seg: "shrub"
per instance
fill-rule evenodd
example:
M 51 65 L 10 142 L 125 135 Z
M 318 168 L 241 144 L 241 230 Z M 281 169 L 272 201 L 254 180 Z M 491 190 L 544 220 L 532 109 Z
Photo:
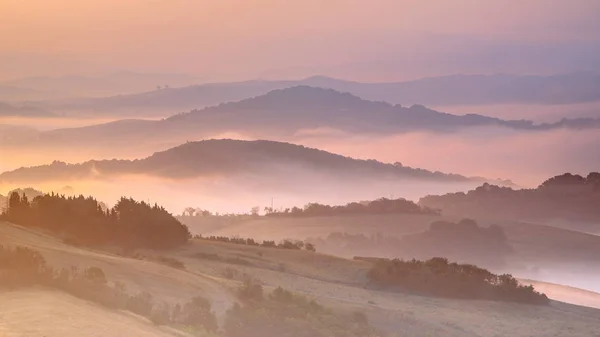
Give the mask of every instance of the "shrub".
M 241 299 L 248 300 L 262 300 L 263 296 L 263 287 L 258 281 L 247 278 L 243 283 L 242 287 L 238 288 L 238 295 Z
M 165 325 L 171 323 L 171 306 L 167 303 L 163 302 L 153 307 L 151 314 L 149 318 L 154 324 L 158 326 Z
M 95 267 L 90 267 L 85 270 L 84 275 L 86 279 L 94 283 L 102 284 L 106 284 L 107 280 L 104 272 L 101 268 Z
M 381 335 L 368 323 L 365 316 L 355 321 L 353 316 L 335 312 L 303 296 L 281 288 L 277 288 L 268 296 L 253 300 L 248 300 L 245 305 L 235 304 L 227 313 L 223 332 L 224 337 L 253 337 L 276 336 L 299 337 L 328 337 L 333 336 L 356 337 L 376 337 Z
M 174 268 L 178 269 L 185 270 L 185 264 L 181 261 L 177 259 L 169 257 L 163 256 L 159 256 L 152 259 L 160 263 L 168 266 Z
M 218 330 L 218 323 L 215 315 L 211 310 L 210 302 L 206 299 L 199 296 L 193 298 L 181 308 L 173 311 L 173 321 L 187 326 L 191 326 L 204 329 L 210 332 L 214 332 Z
M 150 317 L 153 307 L 153 297 L 149 292 L 144 292 L 130 297 L 126 304 L 126 309 L 141 316 Z

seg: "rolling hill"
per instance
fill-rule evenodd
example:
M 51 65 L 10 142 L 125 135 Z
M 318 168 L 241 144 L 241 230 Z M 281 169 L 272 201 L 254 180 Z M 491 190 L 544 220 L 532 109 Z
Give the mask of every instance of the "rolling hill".
M 566 174 L 550 178 L 534 189 L 526 189 L 518 190 L 486 184 L 466 193 L 461 192 L 438 196 L 427 196 L 418 201 L 421 205 L 441 210 L 446 214 L 460 214 L 466 216 L 479 217 L 483 216 L 517 220 L 542 221 L 547 223 L 554 220 L 561 222 L 568 227 L 591 232 L 600 232 L 600 207 L 600 173 L 592 172 L 585 177 L 578 175 Z
M 16 106 L 6 103 L 0 102 L 0 117 L 55 117 L 55 115 L 51 113 L 40 108 L 35 107 L 31 106 Z
M 544 131 L 558 129 L 591 129 L 600 128 L 600 119 L 587 118 L 571 119 L 564 119 L 558 122 L 537 124 L 526 120 L 506 120 L 473 114 L 463 115 L 453 115 L 429 109 L 421 105 L 415 105 L 408 107 L 381 102 L 368 101 L 348 93 L 343 93 L 330 89 L 317 88 L 306 86 L 298 86 L 290 88 L 274 90 L 263 95 L 179 114 L 160 120 L 142 120 L 130 119 L 84 127 L 54 130 L 41 133 L 35 137 L 19 139 L 18 145 L 30 144 L 45 145 L 61 144 L 94 145 L 107 143 L 122 144 L 151 139 L 164 142 L 177 140 L 180 142 L 230 132 L 239 132 L 254 138 L 277 137 L 291 137 L 303 131 L 319 129 L 330 129 L 358 134 L 393 134 L 418 131 L 439 132 L 454 132 L 472 128 L 497 127 L 510 130 L 531 131 Z
M 553 301 L 546 307 L 478 300 L 462 300 L 435 298 L 371 289 L 365 286 L 365 273 L 370 267 L 369 263 L 344 259 L 306 251 L 285 250 L 194 240 L 179 249 L 159 252 L 161 255 L 176 259 L 185 264 L 185 269 L 177 269 L 155 262 L 99 251 L 69 246 L 45 234 L 6 223 L 0 223 L 0 244 L 20 245 L 39 250 L 52 265 L 85 267 L 95 266 L 103 269 L 108 279 L 122 282 L 128 289 L 151 292 L 156 300 L 181 301 L 196 295 L 204 296 L 209 299 L 218 317 L 222 318 L 227 309 L 240 300 L 234 290 L 242 284 L 243 276 L 259 280 L 267 292 L 281 286 L 338 310 L 357 311 L 364 312 L 375 327 L 399 336 L 441 336 L 448 337 L 471 336 L 592 336 L 600 332 L 599 310 Z M 153 325 L 143 318 L 118 311 L 112 311 L 67 295 L 42 288 L 15 292 L 0 292 L 4 304 L 0 310 L 2 317 L 13 318 L 6 322 L 0 319 L 0 331 L 19 336 L 44 336 L 51 337 L 79 335 L 83 332 L 87 335 L 140 334 L 155 336 L 176 335 L 175 331 Z M 49 303 L 55 308 L 64 308 L 64 323 L 59 326 L 48 321 Z M 143 254 L 151 255 L 158 253 L 144 250 Z M 225 271 L 232 273 L 232 277 L 227 277 Z M 43 335 L 39 330 L 47 327 Z
M 0 174 L 0 183 L 15 183 L 32 181 L 82 179 L 115 175 L 140 174 L 177 179 L 190 178 L 201 176 L 216 176 L 240 173 L 277 173 L 277 168 L 285 171 L 285 167 L 326 172 L 332 175 L 383 179 L 388 178 L 446 182 L 482 182 L 485 178 L 470 178 L 454 174 L 447 174 L 384 163 L 372 160 L 360 160 L 302 146 L 287 143 L 263 140 L 249 141 L 223 139 L 189 142 L 168 150 L 155 153 L 151 156 L 140 160 L 95 160 L 77 164 L 70 164 L 56 161 L 51 164 L 20 169 Z

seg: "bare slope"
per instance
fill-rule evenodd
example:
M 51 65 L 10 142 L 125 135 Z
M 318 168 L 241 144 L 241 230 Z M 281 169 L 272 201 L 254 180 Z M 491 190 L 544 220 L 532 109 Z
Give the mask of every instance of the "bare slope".
M 104 270 L 109 280 L 123 282 L 131 292 L 136 293 L 146 291 L 163 300 L 177 303 L 187 301 L 194 296 L 199 295 L 211 300 L 214 309 L 220 318 L 234 301 L 234 297 L 210 276 L 172 268 L 161 264 L 124 257 L 103 252 L 69 246 L 55 238 L 23 227 L 10 224 L 2 223 L 0 227 L 0 244 L 7 246 L 18 245 L 32 248 L 42 253 L 50 265 L 58 267 L 67 267 L 75 266 L 81 269 L 94 266 Z
M 192 268 L 197 268 L 208 274 L 226 275 L 226 269 L 233 269 L 237 275 L 246 274 L 261 280 L 267 287 L 283 286 L 314 298 L 320 302 L 346 309 L 365 311 L 373 322 L 379 326 L 402 336 L 580 336 L 600 334 L 600 311 L 556 302 L 547 307 L 541 307 L 484 301 L 468 301 L 431 298 L 372 290 L 365 287 L 365 272 L 369 267 L 369 263 L 348 260 L 316 253 L 244 246 L 203 241 L 196 241 L 184 250 L 178 251 L 177 256 Z M 217 254 L 220 260 L 214 259 Z
M 506 234 L 508 243 L 514 251 L 506 256 L 506 266 L 496 270 L 498 272 L 509 272 L 519 277 L 539 279 L 550 282 L 571 285 L 582 288 L 599 291 L 598 284 L 600 280 L 600 264 L 596 258 L 600 253 L 600 236 L 539 224 L 520 222 L 497 221 L 494 219 L 476 218 L 480 226 L 500 225 Z M 457 216 L 440 216 L 393 214 L 337 216 L 298 218 L 273 218 L 267 217 L 242 219 L 218 226 L 207 217 L 207 227 L 202 226 L 201 217 L 199 221 L 189 227 L 193 234 L 252 237 L 265 240 L 279 240 L 285 238 L 302 239 L 311 238 L 324 238 L 335 232 L 354 234 L 363 234 L 368 237 L 379 234 L 396 238 L 426 231 L 432 222 L 441 220 L 455 222 L 462 218 Z M 365 254 L 363 250 L 349 248 L 330 252 L 346 257 Z M 396 257 L 397 251 L 390 251 L 372 246 L 370 255 L 376 255 L 386 257 Z

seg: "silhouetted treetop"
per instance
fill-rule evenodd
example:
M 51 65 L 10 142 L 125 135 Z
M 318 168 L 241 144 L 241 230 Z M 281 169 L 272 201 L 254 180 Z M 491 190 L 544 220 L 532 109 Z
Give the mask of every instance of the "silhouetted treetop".
M 99 245 L 114 244 L 127 248 L 168 248 L 183 244 L 187 241 L 190 235 L 187 227 L 182 224 L 161 206 L 136 201 L 130 198 L 121 198 L 113 208 L 107 209 L 105 205 L 90 197 L 79 196 L 75 197 L 67 197 L 55 194 L 47 194 L 28 200 L 27 195 L 14 192 L 9 196 L 8 206 L 2 215 L 4 219 L 24 226 L 30 226 L 45 229 L 65 237 L 66 242 L 88 245 Z
M 428 208 L 420 206 L 411 201 L 402 198 L 396 199 L 381 198 L 372 201 L 352 202 L 342 206 L 333 206 L 316 203 L 310 203 L 304 206 L 304 208 L 294 207 L 279 211 L 270 210 L 265 216 L 292 217 L 306 217 L 325 216 L 348 215 L 371 214 L 382 214 L 389 213 L 412 214 L 439 215 L 439 212 Z

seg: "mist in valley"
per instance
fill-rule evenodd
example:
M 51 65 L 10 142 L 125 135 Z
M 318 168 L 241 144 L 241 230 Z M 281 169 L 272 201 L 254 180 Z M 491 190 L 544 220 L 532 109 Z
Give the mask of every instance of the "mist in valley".
M 207 1 L 57 0 L 35 3 L 0 0 L 0 41 L 0 335 L 20 337 L 106 336 L 291 337 L 385 337 L 600 336 L 600 43 L 599 4 L 593 0 L 505 0 L 436 2 L 384 1 Z

